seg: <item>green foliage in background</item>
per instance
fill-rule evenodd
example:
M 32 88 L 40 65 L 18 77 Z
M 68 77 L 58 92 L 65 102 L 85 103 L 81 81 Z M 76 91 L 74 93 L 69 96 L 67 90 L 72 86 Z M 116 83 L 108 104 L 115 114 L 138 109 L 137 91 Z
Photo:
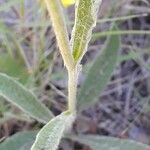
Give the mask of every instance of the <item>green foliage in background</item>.
M 35 139 L 37 132 L 35 131 L 27 131 L 29 132 L 25 131 L 27 132 L 21 132 L 16 134 L 11 137 L 7 138 L 1 145 L 0 143 L 0 150 L 29 150 Z
M 1 54 L 0 57 L 0 72 L 6 73 L 6 74 L 15 78 L 19 81 L 24 84 L 26 83 L 29 76 L 29 74 L 26 68 L 24 67 L 26 66 L 21 65 L 20 62 L 16 61 L 15 58 L 13 58 L 7 54 Z
M 0 73 L 0 96 L 4 97 L 7 100 L 21 109 L 25 112 L 29 114 L 31 117 L 35 118 L 39 121 L 45 123 L 49 121 L 52 117 L 52 115 L 50 111 L 41 103 L 39 102 L 33 93 L 32 93 L 24 87 L 18 82 L 16 81 L 12 78 L 4 74 Z
M 70 136 L 71 139 L 80 143 L 87 145 L 93 150 L 149 150 L 150 148 L 150 147 L 144 144 L 136 142 L 131 140 L 121 139 L 110 137 L 99 136 L 89 135 L 80 135 L 76 136 Z
M 106 86 L 106 85 L 110 79 L 110 78 L 112 75 L 112 73 L 116 65 L 118 56 L 118 51 L 119 53 L 121 43 L 120 36 L 116 35 L 109 36 L 102 50 L 101 50 L 91 66 L 92 67 L 90 67 L 84 82 L 81 87 L 78 98 L 78 107 L 79 111 L 83 111 L 81 110 L 88 108 L 90 105 L 95 103 L 98 99 L 98 98 L 103 91 Z M 113 30 L 117 30 L 115 26 L 113 26 Z M 97 84 L 98 83 L 100 84 Z

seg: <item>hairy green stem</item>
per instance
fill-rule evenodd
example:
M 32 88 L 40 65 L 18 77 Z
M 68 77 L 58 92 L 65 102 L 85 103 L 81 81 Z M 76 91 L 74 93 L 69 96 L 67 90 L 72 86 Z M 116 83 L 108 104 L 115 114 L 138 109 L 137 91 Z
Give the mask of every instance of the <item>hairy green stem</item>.
M 78 75 L 78 71 L 76 66 L 74 69 L 68 72 L 68 108 L 70 112 L 74 112 L 75 114 L 76 110 L 76 99 L 77 87 Z
M 63 58 L 64 62 L 65 65 L 68 71 L 68 108 L 70 112 L 75 113 L 76 111 L 76 101 L 77 85 L 78 73 L 78 69 L 77 69 L 78 64 L 75 63 L 73 56 L 71 52 L 70 43 L 69 45 L 69 40 L 67 32 L 67 30 L 64 19 L 62 8 L 60 2 L 60 0 L 45 0 L 46 5 L 51 18 L 52 23 L 56 36 L 56 37 L 60 51 L 61 54 Z
M 63 58 L 64 62 L 65 65 L 68 70 L 72 70 L 74 66 L 74 62 L 73 57 L 71 53 L 71 49 L 69 44 L 69 40 L 66 26 L 62 8 L 61 5 L 61 4 L 60 0 L 45 0 L 46 5 L 51 18 L 52 23 L 54 31 L 56 35 L 56 37 L 60 51 L 61 54 Z

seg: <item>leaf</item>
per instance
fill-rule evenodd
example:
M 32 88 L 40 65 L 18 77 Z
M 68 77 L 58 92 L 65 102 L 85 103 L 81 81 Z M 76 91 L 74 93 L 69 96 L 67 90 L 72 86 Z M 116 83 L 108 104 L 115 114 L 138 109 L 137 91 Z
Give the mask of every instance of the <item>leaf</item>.
M 78 98 L 78 110 L 81 111 L 87 108 L 97 101 L 99 96 L 102 92 L 106 86 L 106 85 L 110 79 L 111 76 L 114 69 L 116 65 L 118 54 L 119 48 L 120 50 L 120 37 L 116 35 L 113 35 L 108 38 L 106 43 L 103 49 L 102 48 L 102 52 L 100 52 L 95 60 L 92 65 L 88 72 L 85 80 L 81 88 L 77 100 Z M 115 28 L 114 26 L 113 28 Z
M 87 136 L 81 135 L 76 136 L 72 135 L 74 136 L 70 136 L 71 139 L 83 144 L 87 145 L 93 150 L 150 150 L 150 146 L 140 143 L 130 140 L 118 139 L 119 138 L 108 137 L 92 135 L 85 135 Z
M 37 132 L 35 131 L 28 131 L 24 132 L 21 132 L 14 135 L 8 138 L 3 142 L 0 145 L 0 150 L 28 150 L 31 145 L 35 139 Z
M 60 141 L 66 128 L 70 126 L 72 123 L 74 116 L 68 112 L 66 112 L 54 118 L 48 123 L 44 126 L 38 134 L 36 138 L 36 140 L 31 149 L 32 150 L 56 150 L 58 147 Z M 68 125 L 69 123 L 69 126 Z
M 77 61 L 82 58 L 85 53 L 87 49 L 87 46 L 91 38 L 92 30 L 95 27 L 96 23 L 97 16 L 99 5 L 100 7 L 101 0 L 77 0 L 76 3 L 76 7 L 75 24 L 72 32 L 72 36 L 71 43 L 73 52 L 73 56 L 75 60 L 76 61 Z
M 24 82 L 25 84 L 27 80 L 29 75 L 27 71 L 24 66 L 20 64 L 20 63 L 10 56 L 6 54 L 1 54 L 0 57 L 0 72 L 6 73 L 8 75 L 18 78 L 19 81 L 24 84 Z
M 34 94 L 29 91 L 29 90 L 24 87 L 18 82 L 16 81 L 12 78 L 4 74 L 0 73 L 0 96 L 4 97 L 4 98 L 18 107 L 22 110 L 27 113 L 32 117 L 36 119 L 41 122 L 46 123 L 52 118 L 52 115 L 50 111 L 41 103 L 40 103 L 34 95 Z
M 66 7 L 67 7 L 74 4 L 75 2 L 75 0 L 61 0 L 63 5 Z

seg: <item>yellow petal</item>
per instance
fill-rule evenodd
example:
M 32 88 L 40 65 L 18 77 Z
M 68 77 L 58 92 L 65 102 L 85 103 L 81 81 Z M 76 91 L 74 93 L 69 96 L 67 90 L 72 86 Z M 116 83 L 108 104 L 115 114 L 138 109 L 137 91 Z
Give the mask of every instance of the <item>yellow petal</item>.
M 66 7 L 67 7 L 74 4 L 75 2 L 75 0 L 61 0 L 63 5 Z

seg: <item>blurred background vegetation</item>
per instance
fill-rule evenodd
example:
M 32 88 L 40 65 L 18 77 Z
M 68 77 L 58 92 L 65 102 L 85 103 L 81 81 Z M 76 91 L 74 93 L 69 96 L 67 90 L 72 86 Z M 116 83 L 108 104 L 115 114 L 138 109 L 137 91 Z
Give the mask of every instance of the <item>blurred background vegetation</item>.
M 93 36 L 88 51 L 82 61 L 83 67 L 83 73 L 79 79 L 79 88 L 89 67 L 102 47 L 107 36 L 113 34 L 117 34 L 122 35 L 122 43 L 118 59 L 118 63 L 110 81 L 105 90 L 99 98 L 99 102 L 94 106 L 84 111 L 78 116 L 73 128 L 73 132 L 78 133 L 88 133 L 102 135 L 107 135 L 124 138 L 128 138 L 148 144 L 150 144 L 150 59 L 150 0 L 103 0 L 99 14 L 97 26 L 94 30 Z M 43 0 L 0 0 L 0 72 L 3 72 L 15 78 L 36 94 L 39 99 L 49 107 L 56 116 L 66 109 L 67 81 L 67 75 L 60 55 L 58 49 L 55 37 L 48 14 L 43 4 Z M 20 131 L 24 131 L 38 129 L 43 125 L 33 120 L 23 113 L 18 109 L 0 97 L 0 142 L 6 138 Z M 66 20 L 68 27 L 68 32 L 71 33 L 74 19 L 74 5 L 63 9 L 66 16 Z M 88 147 L 72 142 L 64 140 L 61 145 L 61 149 L 68 150 L 72 149 L 79 150 L 88 150 Z M 119 28 L 119 31 L 109 31 L 110 27 L 113 22 L 116 22 Z

